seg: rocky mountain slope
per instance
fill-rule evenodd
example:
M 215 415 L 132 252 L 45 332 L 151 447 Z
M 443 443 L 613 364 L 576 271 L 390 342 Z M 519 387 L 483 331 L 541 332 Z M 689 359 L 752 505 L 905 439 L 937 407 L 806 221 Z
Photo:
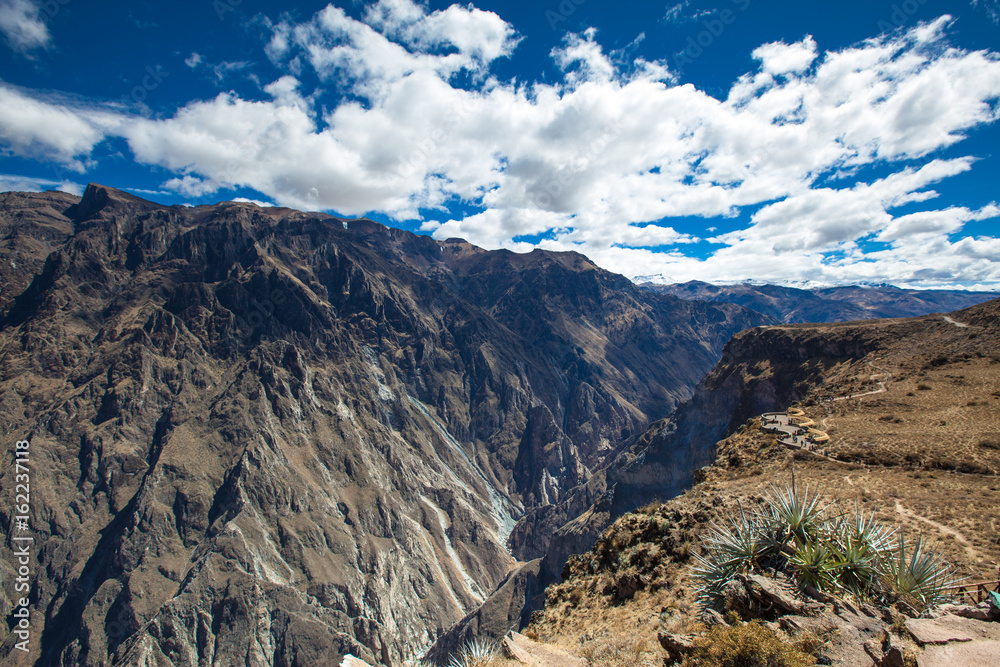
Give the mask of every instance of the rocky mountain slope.
M 19 439 L 31 442 L 32 651 L 24 665 L 148 664 L 333 664 L 347 652 L 373 663 L 398 664 L 478 605 L 525 555 L 548 541 L 545 531 L 514 529 L 589 480 L 651 421 L 669 414 L 717 359 L 726 339 L 766 319 L 739 306 L 693 302 L 645 292 L 576 254 L 488 252 L 458 240 L 439 242 L 365 221 L 231 203 L 193 208 L 163 206 L 93 184 L 80 199 L 59 193 L 2 195 L 3 313 L 0 323 L 0 414 L 5 452 Z M 14 468 L 0 470 L 0 527 L 8 541 L 14 532 Z M 14 603 L 6 586 L 0 601 L 6 615 Z M 1 650 L 13 659 L 11 635 Z
M 947 312 L 971 306 L 1000 296 L 994 292 L 931 290 L 909 290 L 886 285 L 869 287 L 852 286 L 806 289 L 769 285 L 740 284 L 728 285 L 715 285 L 699 281 L 691 281 L 686 283 L 664 285 L 645 283 L 639 286 L 646 290 L 687 299 L 733 303 L 742 305 L 786 323 L 801 322 L 836 322 L 867 319 L 911 317 L 937 312 Z

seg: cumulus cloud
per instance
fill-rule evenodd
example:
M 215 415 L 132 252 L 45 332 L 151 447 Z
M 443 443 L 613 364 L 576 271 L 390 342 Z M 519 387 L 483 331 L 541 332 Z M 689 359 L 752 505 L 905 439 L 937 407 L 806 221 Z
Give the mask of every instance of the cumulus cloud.
M 40 3 L 33 0 L 0 0 L 0 29 L 11 48 L 25 54 L 39 48 L 48 48 L 51 38 L 47 27 L 41 16 L 41 10 Z
M 330 5 L 306 21 L 270 23 L 266 54 L 288 73 L 262 86 L 257 100 L 230 93 L 189 103 L 167 118 L 147 118 L 94 112 L 0 88 L 0 139 L 10 152 L 78 163 L 106 136 L 124 137 L 136 160 L 174 173 L 162 187 L 195 198 L 230 188 L 251 188 L 279 205 L 357 215 L 372 211 L 418 221 L 437 238 L 457 236 L 490 248 L 575 250 L 627 275 L 665 273 L 677 279 L 876 280 L 929 283 L 947 274 L 951 280 L 1000 281 L 1000 271 L 990 238 L 952 238 L 965 224 L 997 215 L 995 206 L 933 208 L 935 183 L 975 168 L 973 156 L 934 159 L 935 152 L 961 142 L 973 129 L 996 121 L 1000 84 L 1000 60 L 995 53 L 962 51 L 947 45 L 948 17 L 832 52 L 822 52 L 813 38 L 763 45 L 752 52 L 759 65 L 734 82 L 723 100 L 673 80 L 664 64 L 609 57 L 594 30 L 569 35 L 550 55 L 563 76 L 552 82 L 500 81 L 493 74 L 492 63 L 511 54 L 519 39 L 515 29 L 495 14 L 460 4 L 433 12 L 410 0 L 380 0 L 357 19 Z M 705 217 L 705 225 L 729 230 L 704 239 L 673 229 L 672 219 Z M 837 177 L 873 167 L 885 176 L 839 181 Z M 303 81 L 319 79 L 318 88 L 304 89 Z M 300 74 L 310 66 L 317 77 Z
M 81 184 L 66 180 L 56 180 L 9 174 L 0 174 L 0 192 L 14 191 L 19 192 L 41 192 L 49 190 L 53 190 L 70 193 L 78 196 L 82 194 L 84 188 Z
M 808 36 L 801 41 L 790 45 L 780 42 L 766 44 L 754 50 L 752 54 L 754 58 L 760 61 L 762 70 L 770 74 L 800 73 L 808 69 L 817 57 L 816 43 L 812 37 Z
M 0 83 L 0 143 L 8 153 L 24 157 L 40 158 L 59 162 L 78 172 L 84 171 L 84 163 L 78 158 L 89 155 L 95 145 L 105 138 L 107 126 L 114 123 L 114 113 L 86 110 L 68 105 L 40 100 L 13 88 Z

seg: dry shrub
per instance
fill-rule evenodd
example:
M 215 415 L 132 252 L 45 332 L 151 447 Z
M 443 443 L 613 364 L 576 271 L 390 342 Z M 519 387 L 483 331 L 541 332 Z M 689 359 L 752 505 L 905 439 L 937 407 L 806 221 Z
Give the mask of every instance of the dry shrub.
M 644 506 L 634 511 L 639 514 L 652 515 L 663 506 L 662 500 L 658 499 L 654 499 Z
M 718 626 L 711 628 L 706 635 L 696 640 L 694 651 L 681 662 L 682 667 L 808 667 L 816 664 L 814 657 L 803 652 L 783 640 L 772 630 L 758 621 L 753 621 L 748 623 L 736 625 L 730 627 Z
M 581 654 L 587 661 L 588 667 L 657 667 L 661 662 L 656 656 L 655 652 L 650 649 L 649 644 L 646 640 L 618 639 L 593 641 L 582 648 Z
M 828 642 L 829 632 L 822 636 L 811 630 L 803 630 L 794 637 L 792 646 L 802 652 L 814 656 L 818 656 L 820 651 Z

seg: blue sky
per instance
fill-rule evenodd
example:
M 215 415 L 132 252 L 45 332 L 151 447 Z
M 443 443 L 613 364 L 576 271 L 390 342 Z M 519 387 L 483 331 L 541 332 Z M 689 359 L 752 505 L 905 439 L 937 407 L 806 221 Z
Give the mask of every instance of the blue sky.
M 62 189 L 78 193 L 90 181 L 115 186 L 163 203 L 202 204 L 236 198 L 373 219 L 440 238 L 461 237 L 488 248 L 575 250 L 626 276 L 661 274 L 670 280 L 849 283 L 888 282 L 904 286 L 1000 287 L 1000 105 L 1000 4 L 999 0 L 789 3 L 743 0 L 660 2 L 557 0 L 532 4 L 481 0 L 473 4 L 401 1 L 284 4 L 252 0 L 86 3 L 79 0 L 0 0 L 0 190 Z

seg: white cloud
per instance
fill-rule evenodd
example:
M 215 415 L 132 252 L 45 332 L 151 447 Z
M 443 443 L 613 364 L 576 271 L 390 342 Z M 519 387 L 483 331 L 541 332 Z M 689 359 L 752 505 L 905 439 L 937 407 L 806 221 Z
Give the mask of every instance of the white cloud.
M 691 0 L 683 0 L 682 2 L 669 6 L 666 11 L 664 18 L 665 21 L 669 23 L 678 23 L 682 18 L 684 10 L 689 6 Z
M 80 196 L 84 190 L 81 184 L 66 180 L 54 180 L 10 174 L 0 174 L 0 192 L 16 191 L 21 192 L 41 192 L 49 190 L 55 190 Z
M 191 68 L 195 68 L 203 62 L 203 56 L 196 52 L 192 52 L 189 57 L 185 58 L 184 62 L 187 67 Z
M 236 197 L 231 201 L 242 203 L 250 203 L 258 206 L 264 208 L 272 207 L 275 205 L 272 203 L 260 200 L 241 197 Z
M 884 242 L 896 242 L 904 240 L 912 240 L 918 237 L 925 238 L 929 235 L 936 236 L 948 235 L 959 231 L 965 223 L 1000 217 L 1000 209 L 995 203 L 974 211 L 964 207 L 952 207 L 942 210 L 923 211 L 894 218 L 875 238 Z
M 1000 0 L 972 0 L 972 5 L 978 7 L 981 5 L 994 24 L 1000 24 Z
M 425 8 L 409 0 L 382 0 L 368 9 L 364 22 L 355 20 L 339 7 L 328 5 L 310 21 L 295 26 L 283 22 L 275 26 L 266 51 L 273 61 L 280 62 L 295 50 L 300 50 L 321 77 L 350 83 L 354 93 L 377 100 L 393 85 L 412 75 L 430 73 L 446 79 L 462 71 L 477 75 L 484 74 L 490 63 L 511 53 L 519 41 L 512 27 L 495 14 L 469 6 L 454 5 L 428 14 Z
M 0 84 L 0 142 L 8 153 L 24 157 L 34 157 L 60 162 L 74 170 L 82 172 L 85 166 L 77 157 L 89 155 L 95 145 L 105 138 L 105 127 L 113 121 L 113 114 L 85 110 L 58 103 L 47 102 L 29 96 L 13 88 Z
M 717 10 L 710 9 L 702 10 L 696 10 L 689 14 L 685 12 L 690 5 L 690 0 L 684 0 L 681 2 L 667 7 L 664 17 L 665 22 L 675 24 L 697 20 L 714 14 Z
M 594 41 L 597 31 L 591 28 L 582 36 L 571 33 L 564 38 L 565 47 L 552 49 L 552 55 L 555 61 L 565 74 L 568 82 L 572 84 L 583 82 L 601 83 L 611 81 L 615 74 L 615 69 L 608 57 L 604 54 L 600 45 Z M 579 63 L 579 69 L 572 68 Z
M 550 83 L 501 81 L 491 76 L 491 63 L 511 53 L 519 40 L 513 28 L 495 14 L 460 5 L 433 12 L 409 0 L 380 0 L 359 21 L 330 5 L 303 23 L 271 23 L 267 55 L 289 73 L 261 87 L 261 99 L 244 99 L 232 93 L 189 103 L 164 119 L 93 111 L 0 88 L 0 140 L 9 152 L 79 164 L 105 136 L 123 136 L 137 161 L 173 172 L 162 187 L 195 198 L 230 188 L 251 188 L 278 205 L 355 215 L 377 210 L 399 219 L 416 219 L 437 238 L 459 236 L 486 247 L 529 248 L 536 237 L 541 247 L 584 252 L 605 267 L 632 275 L 664 273 L 676 278 L 871 280 L 1000 280 L 1000 270 L 989 238 L 950 240 L 967 223 L 992 214 L 993 208 L 933 207 L 933 184 L 976 167 L 974 158 L 928 159 L 935 151 L 959 143 L 971 130 L 996 121 L 1000 84 L 1000 61 L 994 53 L 961 51 L 946 45 L 948 17 L 834 52 L 821 53 L 811 36 L 793 44 L 770 43 L 752 52 L 761 65 L 735 81 L 724 100 L 673 80 L 663 64 L 609 58 L 593 30 L 569 36 L 551 55 L 564 77 Z M 671 228 L 671 217 L 730 217 L 755 210 L 746 226 L 710 224 L 730 231 L 712 237 L 710 251 L 699 239 Z M 304 92 L 299 67 L 313 67 L 320 87 Z M 886 175 L 846 181 L 838 176 L 870 173 L 872 168 Z M 480 210 L 458 217 L 452 211 L 459 202 Z
M 47 48 L 52 40 L 47 27 L 41 17 L 41 10 L 40 3 L 32 0 L 0 0 L 0 30 L 4 35 L 9 45 L 15 50 L 26 54 L 37 48 Z
M 192 197 L 199 197 L 213 193 L 219 190 L 221 186 L 209 180 L 205 180 L 189 175 L 178 178 L 173 178 L 163 183 L 163 187 L 170 191 L 175 192 Z
M 293 75 L 286 75 L 281 77 L 277 80 L 263 87 L 263 91 L 269 95 L 281 106 L 294 107 L 309 113 L 311 109 L 311 104 L 312 100 L 304 98 L 299 92 L 300 82 Z
M 801 41 L 790 45 L 780 42 L 766 44 L 754 50 L 752 54 L 754 58 L 760 61 L 762 70 L 770 74 L 801 73 L 808 69 L 817 57 L 816 43 L 810 35 Z
M 217 81 L 221 83 L 229 74 L 242 71 L 248 68 L 252 64 L 247 61 L 224 61 L 210 67 Z

